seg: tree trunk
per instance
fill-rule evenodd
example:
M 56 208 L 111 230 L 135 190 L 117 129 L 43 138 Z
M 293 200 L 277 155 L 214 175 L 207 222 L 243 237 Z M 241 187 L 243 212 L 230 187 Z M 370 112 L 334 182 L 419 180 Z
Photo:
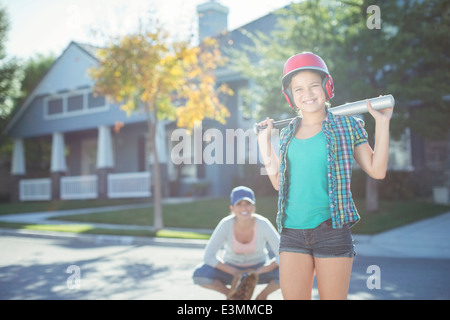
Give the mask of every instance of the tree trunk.
M 152 175 L 154 184 L 153 188 L 154 196 L 153 194 L 154 204 L 154 220 L 153 227 L 155 231 L 161 230 L 164 227 L 163 222 L 162 203 L 161 180 L 159 161 L 158 154 L 155 147 L 154 152 L 154 162 Z
M 377 180 L 373 179 L 368 174 L 366 177 L 366 186 L 365 190 L 366 194 L 366 211 L 370 213 L 376 213 L 379 209 L 378 185 L 378 184 Z
M 156 137 L 157 121 L 156 116 L 153 122 L 149 114 L 148 119 L 149 144 L 148 153 L 151 154 L 153 150 L 153 160 L 154 160 L 152 168 L 151 177 L 153 188 L 153 204 L 154 210 L 153 229 L 155 232 L 164 228 L 163 224 L 162 201 L 161 182 L 161 178 L 159 160 L 158 149 L 156 146 Z

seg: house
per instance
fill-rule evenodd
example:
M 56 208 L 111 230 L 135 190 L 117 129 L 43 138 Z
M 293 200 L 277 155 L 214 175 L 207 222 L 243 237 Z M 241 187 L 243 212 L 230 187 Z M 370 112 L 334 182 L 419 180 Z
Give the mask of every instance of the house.
M 95 48 L 72 42 L 54 63 L 10 121 L 5 130 L 6 134 L 14 138 L 14 147 L 11 172 L 15 186 L 13 199 L 28 200 L 38 200 L 105 197 L 107 175 L 111 172 L 145 172 L 143 155 L 138 152 L 138 147 L 143 139 L 143 115 L 135 115 L 128 117 L 116 106 L 111 104 L 103 97 L 93 95 L 93 81 L 88 74 L 88 69 L 96 65 Z M 24 147 L 24 139 L 32 139 L 43 136 L 51 141 L 51 161 L 49 178 L 26 180 L 26 157 Z M 115 135 L 112 129 L 116 122 L 122 122 L 127 125 L 120 135 Z M 128 162 L 121 155 L 129 154 Z M 124 139 L 131 142 L 124 144 Z
M 23 104 L 15 112 L 4 133 L 14 139 L 14 149 L 11 163 L 11 200 L 16 201 L 63 199 L 117 198 L 132 197 L 151 197 L 151 157 L 146 152 L 147 131 L 145 115 L 137 113 L 128 116 L 115 104 L 102 97 L 93 94 L 94 83 L 87 71 L 98 63 L 96 48 L 89 45 L 71 42 L 42 78 Z M 194 195 L 227 196 L 238 179 L 243 176 L 245 168 L 241 163 L 256 163 L 257 148 L 250 132 L 254 120 L 244 118 L 241 111 L 242 100 L 240 90 L 248 85 L 248 79 L 227 68 L 217 71 L 217 83 L 226 83 L 236 93 L 225 102 L 231 115 L 226 124 L 222 125 L 207 119 L 192 137 L 192 142 L 182 155 L 173 153 L 181 141 L 180 136 L 173 136 L 177 129 L 171 121 L 159 121 L 157 144 L 161 165 L 164 196 L 185 196 Z M 209 36 L 217 37 L 224 47 L 231 43 L 236 47 L 249 43 L 244 31 L 252 33 L 257 30 L 268 33 L 276 27 L 277 22 L 275 14 L 268 14 L 236 30 L 228 31 L 227 22 L 228 9 L 216 1 L 207 1 L 197 7 L 199 18 L 199 39 Z M 51 143 L 51 152 L 48 176 L 34 180 L 27 175 L 24 140 L 45 139 Z M 390 160 L 390 169 L 412 171 L 415 164 L 412 155 L 416 153 L 424 154 L 411 143 L 411 133 L 407 130 L 400 141 L 391 141 Z M 214 161 L 208 161 L 203 153 L 217 141 L 219 134 L 223 140 L 210 155 Z M 238 154 L 243 143 L 240 139 L 248 140 L 244 154 Z M 179 164 L 180 157 L 191 160 Z
M 49 69 L 22 105 L 18 108 L 3 132 L 14 140 L 14 148 L 11 163 L 11 199 L 15 201 L 63 199 L 113 198 L 118 197 L 147 197 L 151 195 L 151 157 L 145 153 L 147 134 L 145 114 L 134 113 L 128 117 L 116 104 L 109 102 L 104 96 L 96 96 L 93 92 L 94 81 L 90 77 L 87 71 L 98 63 L 96 48 L 89 45 L 71 42 Z M 228 195 L 234 181 L 242 170 L 234 161 L 215 164 L 185 161 L 182 166 L 176 166 L 170 158 L 170 150 L 178 141 L 171 141 L 171 133 L 176 129 L 173 123 L 166 121 L 159 121 L 158 142 L 165 196 L 207 194 L 211 196 L 221 196 Z M 46 178 L 32 179 L 27 176 L 26 164 L 27 157 L 23 141 L 37 138 L 51 141 L 50 171 Z M 245 126 L 251 129 L 251 123 L 245 123 L 239 111 L 239 87 L 246 81 L 234 73 L 223 70 L 218 76 L 218 82 L 226 82 L 236 93 L 226 103 L 231 115 L 226 125 L 219 125 L 211 121 L 204 121 L 201 134 L 211 128 L 216 128 L 225 134 L 225 130 Z M 207 36 L 216 36 L 227 29 L 227 19 L 228 9 L 216 2 L 207 2 L 198 6 L 200 34 L 200 38 Z M 204 142 L 200 141 L 198 148 L 204 148 Z M 170 192 L 176 183 L 176 192 Z M 174 181 L 171 189 L 169 181 Z

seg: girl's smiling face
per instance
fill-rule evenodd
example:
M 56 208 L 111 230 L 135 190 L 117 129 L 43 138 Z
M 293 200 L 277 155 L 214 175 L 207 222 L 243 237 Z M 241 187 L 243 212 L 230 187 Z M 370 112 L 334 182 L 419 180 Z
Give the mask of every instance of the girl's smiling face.
M 325 97 L 325 93 L 322 87 L 322 79 L 319 73 L 312 71 L 301 71 L 292 77 L 291 82 L 291 88 L 295 105 L 301 110 L 303 114 L 307 113 L 322 112 L 324 111 L 326 98 Z
M 230 208 L 235 214 L 236 216 L 241 217 L 251 217 L 252 213 L 254 213 L 255 207 L 256 206 L 246 200 L 242 200 L 238 202 L 233 206 L 231 204 Z

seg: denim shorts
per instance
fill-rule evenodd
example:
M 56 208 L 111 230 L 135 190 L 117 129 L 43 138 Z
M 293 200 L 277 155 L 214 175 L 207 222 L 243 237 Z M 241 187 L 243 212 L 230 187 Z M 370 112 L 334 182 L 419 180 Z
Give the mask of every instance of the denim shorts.
M 225 272 L 210 266 L 206 264 L 200 264 L 194 272 L 193 277 L 194 284 L 201 285 L 206 285 L 211 284 L 217 279 L 221 281 L 227 285 L 232 284 L 233 276 Z M 276 269 L 266 273 L 259 274 L 258 284 L 266 284 L 273 280 L 279 285 L 279 268 L 277 267 Z M 262 263 L 251 266 L 244 267 L 235 265 L 231 265 L 238 269 L 243 270 L 251 268 L 252 269 L 256 269 L 263 266 L 265 263 Z
M 333 229 L 331 219 L 329 219 L 320 224 L 318 227 L 311 229 L 297 229 L 283 228 L 280 239 L 280 252 L 290 252 L 308 254 L 314 257 L 320 258 L 343 257 L 353 257 L 357 254 L 354 249 L 353 239 L 349 226 L 345 225 L 340 229 Z

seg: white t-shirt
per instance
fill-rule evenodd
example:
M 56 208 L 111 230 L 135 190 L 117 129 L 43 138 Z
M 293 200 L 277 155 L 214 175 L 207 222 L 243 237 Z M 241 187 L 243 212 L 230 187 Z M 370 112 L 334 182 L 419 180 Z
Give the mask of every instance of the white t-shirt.
M 235 215 L 231 214 L 220 221 L 213 233 L 205 249 L 204 262 L 208 265 L 215 267 L 219 262 L 242 266 L 249 266 L 265 262 L 269 260 L 269 254 L 267 244 L 275 255 L 276 262 L 278 263 L 279 255 L 279 235 L 268 219 L 255 213 L 253 215 L 256 221 L 256 243 L 253 252 L 244 254 L 234 253 L 233 244 L 234 233 L 233 228 L 235 219 Z M 221 248 L 223 251 L 221 255 Z

